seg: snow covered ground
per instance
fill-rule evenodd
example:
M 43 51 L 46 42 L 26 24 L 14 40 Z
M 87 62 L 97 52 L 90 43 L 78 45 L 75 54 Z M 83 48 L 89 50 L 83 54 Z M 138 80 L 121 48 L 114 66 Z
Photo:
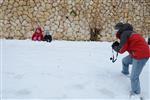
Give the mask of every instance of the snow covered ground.
M 124 55 L 119 55 L 118 59 L 114 64 L 109 60 L 112 54 L 111 49 L 111 43 L 107 42 L 84 42 L 62 41 L 53 41 L 52 43 L 42 42 L 36 42 L 29 40 L 1 40 L 1 90 L 0 94 L 2 95 L 1 98 L 6 99 L 53 99 L 51 100 L 58 99 L 81 99 L 79 100 L 88 99 L 92 99 L 90 100 L 96 99 L 100 100 L 105 99 L 119 100 L 123 99 L 128 100 L 129 93 L 130 89 L 130 79 L 124 76 L 120 73 L 122 65 L 121 64 L 121 59 L 129 53 L 122 54 Z M 147 99 L 150 97 L 149 94 L 150 87 L 149 86 L 150 82 L 149 81 L 149 61 L 145 67 L 140 77 L 141 81 L 142 93 Z

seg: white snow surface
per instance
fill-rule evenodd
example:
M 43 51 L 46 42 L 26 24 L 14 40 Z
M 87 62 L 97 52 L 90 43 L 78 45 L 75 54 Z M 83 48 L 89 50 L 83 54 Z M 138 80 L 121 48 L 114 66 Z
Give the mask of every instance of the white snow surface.
M 52 41 L 51 43 L 43 42 L 37 42 L 29 40 L 9 40 L 1 39 L 1 90 L 0 95 L 1 93 L 1 99 L 28 99 L 26 100 L 33 99 L 49 99 L 56 100 L 65 99 L 69 100 L 74 99 L 79 100 L 83 100 L 87 99 L 94 100 L 94 99 L 101 100 L 109 99 L 114 100 L 118 99 L 119 100 L 123 99 L 125 100 L 129 100 L 129 91 L 131 90 L 130 85 L 130 78 L 127 77 L 121 74 L 122 66 L 121 59 L 129 54 L 125 53 L 119 56 L 118 59 L 114 64 L 110 60 L 111 55 L 112 57 L 111 42 L 102 42 L 66 41 Z M 148 61 L 144 68 L 140 77 L 142 91 L 141 95 L 143 95 L 145 99 L 149 100 L 149 89 L 150 91 L 149 83 L 150 85 L 149 78 L 149 63 Z

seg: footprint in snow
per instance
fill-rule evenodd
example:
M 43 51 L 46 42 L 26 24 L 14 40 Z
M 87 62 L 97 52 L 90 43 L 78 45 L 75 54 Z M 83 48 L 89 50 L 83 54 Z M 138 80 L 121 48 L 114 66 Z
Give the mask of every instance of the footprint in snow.
M 115 97 L 114 93 L 111 91 L 107 89 L 104 88 L 97 90 L 102 94 L 110 98 L 110 97 L 113 98 Z
M 22 74 L 17 74 L 19 75 L 15 75 L 14 78 L 19 80 L 22 79 L 24 75 Z
M 30 91 L 26 89 L 24 89 L 17 91 L 15 94 L 18 96 L 23 96 L 30 95 L 32 93 Z
M 84 85 L 79 84 L 75 84 L 73 87 L 73 88 L 78 89 L 84 89 Z

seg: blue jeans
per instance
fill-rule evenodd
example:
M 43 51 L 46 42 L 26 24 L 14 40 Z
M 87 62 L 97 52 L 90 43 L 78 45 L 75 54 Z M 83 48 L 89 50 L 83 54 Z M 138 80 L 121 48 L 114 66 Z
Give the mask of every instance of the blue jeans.
M 134 94 L 140 94 L 141 90 L 140 86 L 140 82 L 139 78 L 140 74 L 141 73 L 144 66 L 148 60 L 148 58 L 143 59 L 139 60 L 137 60 L 133 58 L 129 55 L 130 56 L 125 56 L 127 57 L 123 58 L 122 63 L 123 66 L 122 73 L 126 75 L 129 74 L 129 65 L 132 64 L 131 77 L 130 75 L 131 85 L 131 90 L 132 88 L 131 92 Z

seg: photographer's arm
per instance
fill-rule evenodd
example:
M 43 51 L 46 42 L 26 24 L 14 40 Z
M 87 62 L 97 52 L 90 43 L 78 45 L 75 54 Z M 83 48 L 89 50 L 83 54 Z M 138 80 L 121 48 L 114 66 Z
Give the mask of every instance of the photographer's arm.
M 120 38 L 120 42 L 119 46 L 116 46 L 113 48 L 116 52 L 123 53 L 126 51 L 127 47 L 127 40 L 130 36 L 131 34 L 132 33 L 127 31 L 123 33 L 122 34 Z

